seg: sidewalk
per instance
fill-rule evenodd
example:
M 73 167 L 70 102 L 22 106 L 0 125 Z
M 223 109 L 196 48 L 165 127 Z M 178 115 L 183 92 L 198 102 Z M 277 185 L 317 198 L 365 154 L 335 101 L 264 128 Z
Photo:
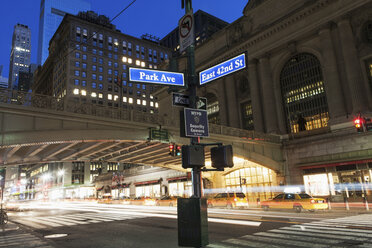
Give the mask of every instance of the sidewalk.
M 3 225 L 0 226 L 0 232 L 3 233 L 5 232 L 18 230 L 20 229 L 19 226 L 14 223 L 9 221 L 7 224 Z

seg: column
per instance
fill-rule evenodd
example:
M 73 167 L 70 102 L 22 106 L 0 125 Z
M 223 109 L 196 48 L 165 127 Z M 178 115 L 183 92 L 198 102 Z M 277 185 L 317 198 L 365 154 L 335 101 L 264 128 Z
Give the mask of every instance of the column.
M 269 58 L 266 56 L 259 60 L 259 69 L 262 88 L 263 101 L 264 120 L 267 133 L 278 133 L 278 125 L 276 109 L 275 95 L 274 94 L 273 85 L 270 68 Z
M 234 76 L 229 76 L 229 77 L 222 79 L 224 80 L 226 96 L 226 100 L 228 120 L 228 126 L 233 127 L 239 128 L 240 127 L 239 116 L 240 106 L 237 105 L 237 100 L 235 87 L 235 83 Z
M 366 97 L 367 89 L 364 89 L 362 82 L 363 79 L 361 73 L 361 69 L 359 60 L 357 56 L 357 50 L 354 41 L 354 37 L 350 23 L 348 19 L 343 19 L 337 22 L 342 52 L 343 55 L 347 81 L 352 102 L 352 107 L 353 113 L 357 113 L 364 110 L 368 108 L 367 98 Z
M 219 108 L 219 112 L 220 124 L 226 126 L 227 126 L 227 121 L 228 117 L 227 116 L 228 114 L 226 102 L 226 98 L 225 89 L 224 80 L 218 80 L 218 91 L 217 89 L 218 95 Z
M 84 162 L 84 183 L 85 185 L 89 185 L 90 183 L 90 162 Z
M 63 162 L 64 176 L 64 185 L 71 185 L 72 183 L 72 162 Z
M 258 132 L 264 132 L 263 111 L 262 113 L 261 97 L 258 80 L 257 73 L 257 60 L 255 59 L 248 62 L 248 75 L 250 88 L 252 105 L 253 116 L 254 126 L 254 130 Z
M 332 39 L 329 27 L 324 27 L 319 33 L 323 58 L 323 73 L 325 80 L 325 86 L 327 98 L 328 105 L 331 119 L 346 115 L 346 111 L 345 102 L 342 91 L 341 83 L 337 66 L 337 62 L 332 41 Z

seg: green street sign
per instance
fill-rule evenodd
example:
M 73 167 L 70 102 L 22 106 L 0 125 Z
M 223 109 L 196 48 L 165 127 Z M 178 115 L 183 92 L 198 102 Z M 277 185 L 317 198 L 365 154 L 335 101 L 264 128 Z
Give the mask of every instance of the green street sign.
M 149 140 L 156 140 L 160 141 L 169 142 L 169 135 L 168 130 L 162 129 L 150 128 L 149 136 Z

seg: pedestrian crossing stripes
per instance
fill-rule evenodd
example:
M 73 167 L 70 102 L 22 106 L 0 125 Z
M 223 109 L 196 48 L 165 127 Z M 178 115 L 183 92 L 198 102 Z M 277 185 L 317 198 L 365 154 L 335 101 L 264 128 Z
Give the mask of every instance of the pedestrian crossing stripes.
M 54 248 L 48 244 L 48 243 L 33 235 L 28 233 L 21 233 L 17 232 L 15 233 L 4 233 L 0 234 L 0 247 L 3 248 L 15 248 L 24 247 L 43 248 Z
M 334 219 L 330 219 L 302 224 L 298 224 L 262 232 L 255 233 L 251 235 L 247 235 L 237 238 L 228 239 L 216 244 L 211 244 L 206 247 L 212 248 L 227 248 L 239 246 L 240 247 L 263 247 L 267 248 L 298 247 L 313 247 L 317 248 L 336 247 L 347 247 L 372 248 L 372 214 L 363 214 L 361 215 L 351 216 Z
M 57 227 L 70 226 L 91 224 L 96 223 L 116 221 L 127 220 L 129 219 L 144 218 L 141 216 L 129 214 L 125 214 L 117 213 L 119 214 L 105 213 L 82 213 L 80 214 L 71 214 L 56 216 L 43 216 L 23 217 L 19 217 L 13 220 L 14 222 L 37 229 L 43 229 L 53 227 Z

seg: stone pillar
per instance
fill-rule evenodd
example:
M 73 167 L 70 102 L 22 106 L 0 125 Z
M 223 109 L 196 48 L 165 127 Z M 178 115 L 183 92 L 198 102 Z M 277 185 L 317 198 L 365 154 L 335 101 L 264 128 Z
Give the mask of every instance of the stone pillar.
M 102 162 L 102 174 L 104 174 L 108 172 L 108 162 L 104 161 L 106 162 Z
M 237 103 L 237 99 L 235 87 L 235 81 L 233 76 L 230 76 L 223 79 L 224 80 L 226 96 L 226 101 L 227 109 L 230 111 L 227 111 L 228 119 L 228 126 L 233 127 L 239 128 L 240 127 L 239 116 L 240 107 Z
M 330 27 L 326 27 L 319 31 L 323 60 L 323 75 L 325 80 L 325 84 L 324 82 L 326 92 L 328 105 L 331 119 L 346 115 L 346 111 L 345 100 L 343 97 L 342 89 L 339 74 L 337 67 L 337 62 L 335 54 L 330 31 Z
M 276 104 L 271 73 L 270 68 L 269 58 L 266 56 L 259 59 L 259 68 L 261 83 L 262 93 L 263 97 L 262 101 L 263 103 L 264 121 L 267 133 L 278 133 L 278 123 L 276 109 Z
M 218 95 L 219 108 L 219 112 L 220 124 L 226 126 L 227 126 L 227 119 L 228 112 L 226 102 L 226 98 L 224 82 L 223 80 L 218 80 L 218 91 L 217 89 Z
M 90 183 L 90 162 L 84 162 L 84 183 L 85 185 L 89 185 Z
M 248 62 L 248 75 L 250 88 L 252 105 L 253 116 L 254 126 L 254 130 L 258 132 L 264 132 L 264 125 L 262 107 L 261 100 L 261 96 L 258 79 L 257 74 L 257 60 L 255 59 Z
M 368 108 L 366 93 L 369 92 L 363 86 L 363 79 L 361 71 L 360 63 L 357 56 L 357 51 L 354 40 L 354 36 L 352 30 L 349 20 L 347 18 L 337 21 L 338 28 L 341 46 L 342 52 L 343 55 L 347 81 L 352 102 L 352 107 L 353 113 L 357 113 L 364 110 Z
M 71 185 L 72 183 L 72 162 L 63 162 L 64 176 L 64 185 Z

